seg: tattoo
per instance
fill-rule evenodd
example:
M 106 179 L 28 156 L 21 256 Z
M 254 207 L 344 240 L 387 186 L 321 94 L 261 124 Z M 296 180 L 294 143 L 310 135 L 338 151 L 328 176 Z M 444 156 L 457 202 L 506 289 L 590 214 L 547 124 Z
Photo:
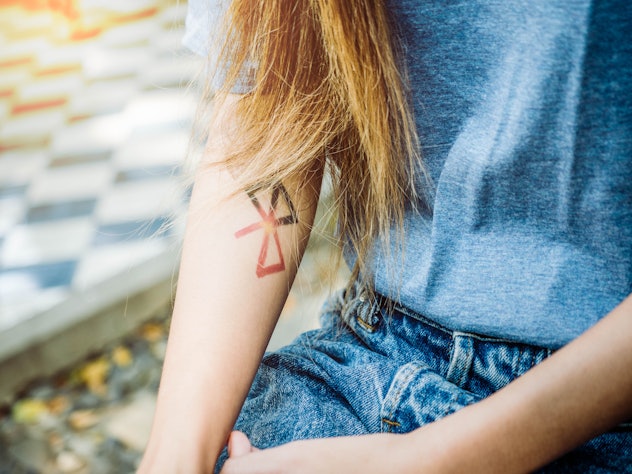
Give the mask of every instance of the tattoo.
M 262 220 L 237 231 L 234 237 L 239 238 L 260 229 L 264 230 L 263 240 L 260 251 L 256 270 L 256 274 L 258 278 L 274 273 L 283 271 L 285 267 L 278 231 L 279 226 L 289 225 L 298 223 L 298 217 L 294 206 L 287 191 L 283 185 L 280 183 L 272 189 L 271 204 L 269 211 L 265 211 L 253 191 L 247 193 L 252 203 L 261 217 Z M 268 262 L 268 253 L 269 247 L 272 243 L 269 238 L 272 237 L 278 256 L 278 261 L 271 263 Z M 288 214 L 282 217 L 277 217 L 282 204 L 282 200 L 287 208 Z

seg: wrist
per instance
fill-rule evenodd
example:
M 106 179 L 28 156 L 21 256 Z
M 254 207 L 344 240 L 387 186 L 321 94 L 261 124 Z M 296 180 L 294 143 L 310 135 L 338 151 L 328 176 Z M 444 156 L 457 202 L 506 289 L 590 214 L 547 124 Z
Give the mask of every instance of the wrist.
M 166 431 L 158 435 L 151 437 L 142 459 L 138 474 L 171 474 L 176 473 L 207 474 L 213 471 L 216 462 L 224 443 L 206 443 L 197 437 L 190 437 L 186 439 L 181 436 L 174 436 L 173 432 Z
M 208 414 L 187 412 L 187 410 L 173 410 L 161 411 L 160 406 L 155 416 L 148 444 L 145 451 L 139 472 L 172 474 L 178 472 L 187 473 L 207 473 L 212 472 L 216 461 L 226 442 L 227 436 L 222 434 L 213 424 L 205 421 L 211 418 Z

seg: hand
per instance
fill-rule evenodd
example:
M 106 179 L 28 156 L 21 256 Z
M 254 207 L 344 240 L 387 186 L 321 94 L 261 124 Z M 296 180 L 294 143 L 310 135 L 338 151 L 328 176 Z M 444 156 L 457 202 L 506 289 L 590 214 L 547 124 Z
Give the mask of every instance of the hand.
M 221 474 L 306 473 L 310 474 L 339 472 L 367 474 L 389 472 L 406 472 L 404 466 L 406 455 L 406 435 L 381 434 L 296 441 L 278 447 L 261 450 L 253 447 L 245 434 L 236 431 L 231 434 L 228 445 L 229 457 L 222 470 Z

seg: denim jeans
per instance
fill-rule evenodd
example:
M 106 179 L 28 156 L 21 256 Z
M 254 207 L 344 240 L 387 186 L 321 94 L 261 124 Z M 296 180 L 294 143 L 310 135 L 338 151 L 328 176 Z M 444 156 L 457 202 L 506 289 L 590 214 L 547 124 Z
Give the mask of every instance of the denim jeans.
M 326 302 L 321 318 L 322 328 L 302 334 L 292 344 L 265 356 L 235 427 L 248 434 L 254 446 L 266 448 L 301 439 L 353 435 L 384 432 L 405 433 L 450 414 L 495 392 L 550 355 L 549 349 L 447 330 L 378 296 L 369 300 L 365 293 L 355 288 L 346 293 L 341 292 Z M 618 429 L 598 437 L 545 468 L 540 472 L 598 473 L 607 472 L 632 472 L 632 429 L 624 425 Z M 224 451 L 218 464 L 218 471 L 226 456 Z

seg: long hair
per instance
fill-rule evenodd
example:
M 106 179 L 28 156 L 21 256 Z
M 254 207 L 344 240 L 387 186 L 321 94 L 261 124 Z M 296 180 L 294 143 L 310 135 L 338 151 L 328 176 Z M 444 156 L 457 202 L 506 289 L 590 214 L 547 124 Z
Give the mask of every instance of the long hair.
M 407 82 L 399 49 L 383 0 L 233 0 L 227 14 L 223 35 L 226 40 L 221 52 L 218 68 L 222 71 L 222 86 L 213 97 L 217 104 L 241 82 L 246 81 L 252 86 L 238 103 L 238 139 L 232 143 L 224 163 L 238 171 L 236 175 L 244 189 L 263 190 L 293 174 L 309 172 L 317 161 L 326 158 L 333 180 L 334 202 L 339 240 L 353 246 L 357 257 L 353 275 L 366 275 L 368 254 L 377 236 L 388 246 L 390 230 L 393 226 L 402 230 L 405 204 L 417 201 L 414 175 L 419 164 L 419 146 L 406 87 Z

